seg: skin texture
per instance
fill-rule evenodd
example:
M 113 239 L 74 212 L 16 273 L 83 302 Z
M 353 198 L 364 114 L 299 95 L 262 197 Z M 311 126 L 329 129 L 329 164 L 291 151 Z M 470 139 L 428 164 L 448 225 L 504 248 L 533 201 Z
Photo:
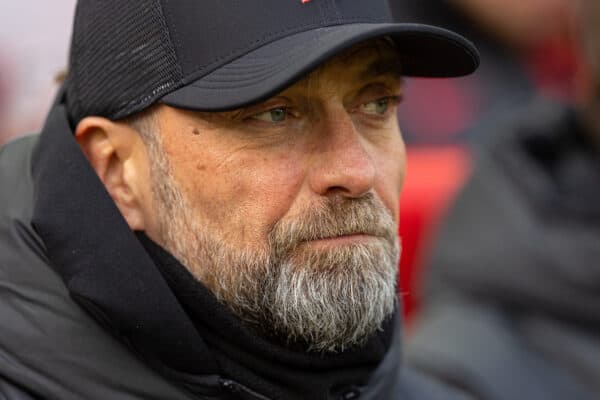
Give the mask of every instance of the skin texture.
M 160 105 L 149 111 L 159 133 L 155 144 L 145 143 L 130 124 L 93 117 L 83 119 L 76 129 L 76 138 L 132 230 L 142 230 L 177 257 L 207 287 L 242 319 L 257 326 L 269 326 L 289 340 L 301 340 L 320 351 L 334 351 L 360 342 L 375 331 L 393 310 L 398 252 L 397 226 L 399 197 L 405 172 L 405 150 L 396 119 L 396 108 L 401 92 L 397 54 L 386 41 L 373 41 L 347 50 L 296 84 L 264 102 L 231 112 L 209 113 L 182 110 Z

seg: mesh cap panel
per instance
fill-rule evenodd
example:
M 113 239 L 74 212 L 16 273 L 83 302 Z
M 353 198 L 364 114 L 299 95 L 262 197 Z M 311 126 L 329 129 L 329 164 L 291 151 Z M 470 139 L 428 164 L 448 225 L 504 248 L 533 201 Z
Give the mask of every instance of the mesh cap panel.
M 161 6 L 158 0 L 79 0 L 77 8 L 71 46 L 69 73 L 66 90 L 68 108 L 72 122 L 76 123 L 85 116 L 96 115 L 114 119 L 118 119 L 142 110 L 181 83 L 182 75 L 163 17 Z

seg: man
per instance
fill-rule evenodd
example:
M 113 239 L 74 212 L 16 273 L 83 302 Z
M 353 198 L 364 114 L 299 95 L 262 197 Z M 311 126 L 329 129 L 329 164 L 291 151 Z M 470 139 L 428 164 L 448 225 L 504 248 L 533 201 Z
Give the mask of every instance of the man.
M 411 332 L 407 357 L 412 365 L 466 389 L 482 400 L 527 399 L 536 400 L 597 399 L 600 392 L 600 341 L 598 337 L 600 294 L 598 262 L 600 255 L 600 65 L 598 26 L 600 19 L 600 3 L 593 0 L 582 1 L 584 42 L 590 64 L 591 77 L 588 96 L 581 106 L 571 107 L 543 100 L 533 105 L 522 115 L 500 127 L 496 140 L 486 146 L 475 167 L 474 174 L 457 200 L 440 233 L 431 260 L 423 311 Z
M 471 72 L 479 64 L 476 50 L 460 36 L 432 27 L 391 23 L 385 1 L 353 2 L 272 0 L 256 2 L 219 1 L 80 1 L 76 10 L 68 78 L 41 134 L 7 146 L 1 156 L 2 207 L 0 252 L 1 282 L 0 387 L 5 398 L 116 399 L 348 399 L 453 398 L 457 395 L 401 368 L 395 278 L 399 246 L 396 236 L 398 199 L 404 174 L 404 150 L 394 111 L 401 97 L 401 75 L 455 76 Z

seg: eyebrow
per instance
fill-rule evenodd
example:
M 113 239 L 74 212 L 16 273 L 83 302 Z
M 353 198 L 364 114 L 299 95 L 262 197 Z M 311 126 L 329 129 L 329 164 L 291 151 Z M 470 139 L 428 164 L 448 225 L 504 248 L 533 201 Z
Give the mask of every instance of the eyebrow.
M 400 59 L 393 57 L 383 59 L 379 59 L 370 64 L 361 74 L 361 78 L 365 79 L 381 77 L 382 76 L 390 76 L 399 80 L 403 79 L 402 78 L 402 69 Z

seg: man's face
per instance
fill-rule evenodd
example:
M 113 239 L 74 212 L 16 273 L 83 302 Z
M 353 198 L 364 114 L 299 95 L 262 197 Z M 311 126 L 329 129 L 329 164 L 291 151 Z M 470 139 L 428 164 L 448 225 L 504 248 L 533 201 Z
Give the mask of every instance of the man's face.
M 160 106 L 157 112 L 160 140 L 149 148 L 154 199 L 152 211 L 148 213 L 147 234 L 170 251 L 202 282 L 243 320 L 290 341 L 299 341 L 318 351 L 335 351 L 360 343 L 377 329 L 393 310 L 395 298 L 395 281 L 399 248 L 397 236 L 398 204 L 405 168 L 404 146 L 396 120 L 396 109 L 401 89 L 396 52 L 383 40 L 355 47 L 332 60 L 303 80 L 264 102 L 243 109 L 220 113 L 201 113 Z

